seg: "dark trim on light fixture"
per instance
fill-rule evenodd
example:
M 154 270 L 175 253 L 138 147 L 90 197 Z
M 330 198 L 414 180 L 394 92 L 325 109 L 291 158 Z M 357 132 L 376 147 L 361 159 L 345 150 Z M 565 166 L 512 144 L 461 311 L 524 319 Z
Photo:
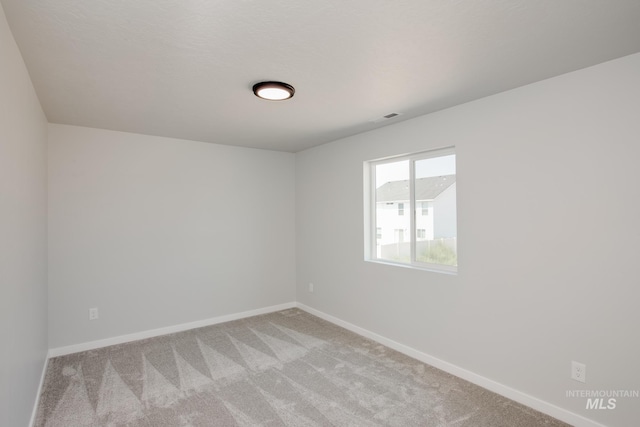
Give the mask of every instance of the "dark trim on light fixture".
M 295 93 L 294 87 L 286 83 L 274 81 L 267 81 L 263 82 L 260 82 L 253 85 L 253 93 L 258 97 L 262 99 L 274 101 L 279 101 L 289 99 L 293 97 Z

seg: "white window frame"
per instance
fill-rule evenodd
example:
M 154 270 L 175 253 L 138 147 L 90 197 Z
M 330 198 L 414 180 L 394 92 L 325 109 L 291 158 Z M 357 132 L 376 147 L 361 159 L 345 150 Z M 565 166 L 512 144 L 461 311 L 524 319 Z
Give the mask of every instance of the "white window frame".
M 426 159 L 451 155 L 456 155 L 455 146 L 427 151 L 396 156 L 365 162 L 365 178 L 365 260 L 378 263 L 394 265 L 451 274 L 457 274 L 458 266 L 453 266 L 421 262 L 416 260 L 416 244 L 417 240 L 416 223 L 417 207 L 415 197 L 415 162 Z M 376 198 L 376 166 L 388 163 L 393 163 L 405 160 L 409 160 L 409 192 L 410 196 L 409 207 L 405 206 L 404 210 L 410 213 L 411 254 L 409 263 L 393 261 L 377 257 L 377 243 Z

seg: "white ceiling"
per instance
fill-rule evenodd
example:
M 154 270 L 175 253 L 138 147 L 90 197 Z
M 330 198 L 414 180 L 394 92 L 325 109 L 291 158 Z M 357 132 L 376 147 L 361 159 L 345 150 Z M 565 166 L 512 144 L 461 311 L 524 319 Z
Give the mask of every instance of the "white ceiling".
M 293 152 L 609 60 L 640 51 L 640 0 L 179 0 L 0 0 L 49 122 Z M 252 95 L 251 86 L 260 80 L 281 80 L 296 86 L 295 98 L 282 102 L 267 102 Z M 377 124 L 371 121 L 395 111 L 403 115 Z

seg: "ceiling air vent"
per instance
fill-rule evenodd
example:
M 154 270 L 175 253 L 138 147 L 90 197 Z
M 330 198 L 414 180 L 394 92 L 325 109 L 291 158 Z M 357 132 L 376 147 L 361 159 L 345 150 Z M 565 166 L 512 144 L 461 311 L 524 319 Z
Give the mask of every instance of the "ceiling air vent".
M 378 123 L 386 121 L 399 116 L 403 113 L 398 113 L 394 112 L 385 115 L 379 118 L 373 119 L 369 121 L 373 123 Z

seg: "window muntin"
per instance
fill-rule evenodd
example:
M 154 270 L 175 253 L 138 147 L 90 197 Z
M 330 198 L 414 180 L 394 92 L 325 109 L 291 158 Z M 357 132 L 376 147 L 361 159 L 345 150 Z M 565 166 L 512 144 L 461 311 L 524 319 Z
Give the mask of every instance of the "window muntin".
M 455 152 L 452 148 L 370 162 L 371 207 L 370 211 L 371 235 L 376 237 L 371 239 L 370 260 L 381 261 L 451 272 L 457 271 L 456 169 Z

